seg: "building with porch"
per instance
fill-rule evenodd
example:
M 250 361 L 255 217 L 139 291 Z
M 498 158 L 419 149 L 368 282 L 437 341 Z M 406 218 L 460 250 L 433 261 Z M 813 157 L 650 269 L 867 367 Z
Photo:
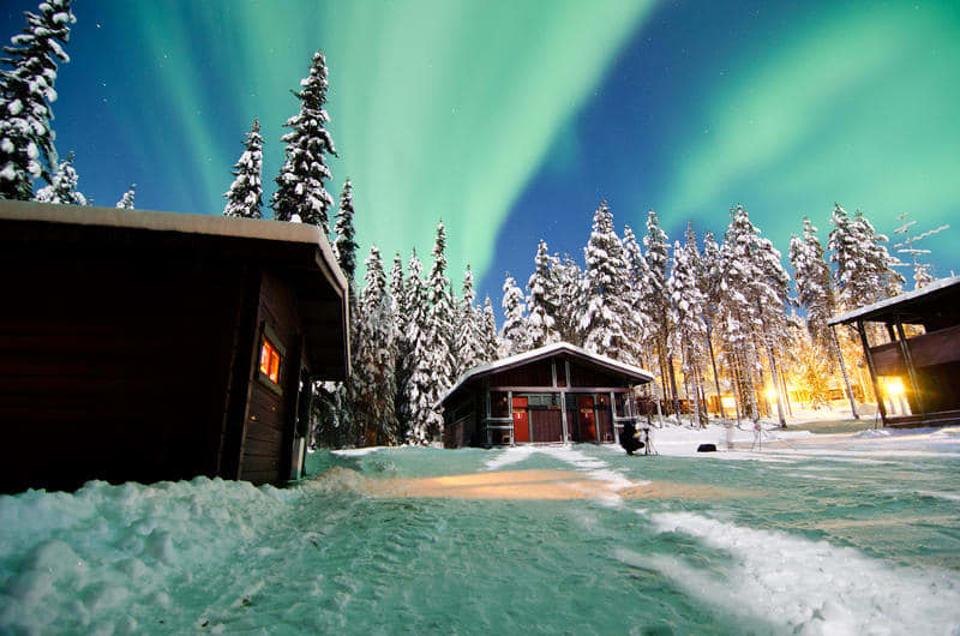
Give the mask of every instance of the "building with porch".
M 442 399 L 445 424 L 444 447 L 483 446 L 572 442 L 617 443 L 625 423 L 635 423 L 639 416 L 634 388 L 652 381 L 654 377 L 650 372 L 585 350 L 567 343 L 554 343 L 534 350 L 502 359 L 467 371 Z
M 832 326 L 846 325 L 855 328 L 863 348 L 878 403 L 878 411 L 885 426 L 916 426 L 960 423 L 960 276 L 937 280 L 919 290 L 910 291 L 832 318 L 828 323 Z

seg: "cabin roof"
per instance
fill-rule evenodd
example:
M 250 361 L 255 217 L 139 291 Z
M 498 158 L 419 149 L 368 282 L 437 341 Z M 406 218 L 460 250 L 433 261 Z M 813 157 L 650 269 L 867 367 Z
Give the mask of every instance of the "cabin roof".
M 960 275 L 934 281 L 922 288 L 903 293 L 857 309 L 833 317 L 828 320 L 829 325 L 845 324 L 861 320 L 867 321 L 887 317 L 911 309 L 916 306 L 940 301 L 942 297 L 960 292 Z
M 125 243 L 139 245 L 149 239 L 163 247 L 177 245 L 211 254 L 222 253 L 284 272 L 296 290 L 303 317 L 308 344 L 306 353 L 316 371 L 323 371 L 331 380 L 345 377 L 349 370 L 348 281 L 340 269 L 328 241 L 319 227 L 307 224 L 227 217 L 206 214 L 162 212 L 0 200 L 0 220 L 4 240 L 53 241 L 87 244 L 101 253 L 121 248 Z M 342 333 L 341 343 L 331 343 L 331 333 Z M 339 314 L 331 325 L 332 313 Z
M 644 369 L 594 353 L 565 342 L 558 342 L 482 365 L 473 368 L 465 372 L 441 399 L 441 403 L 445 403 L 462 387 L 471 381 L 487 375 L 513 368 L 563 353 L 638 381 L 638 383 L 644 383 L 652 381 L 655 377 L 652 373 Z

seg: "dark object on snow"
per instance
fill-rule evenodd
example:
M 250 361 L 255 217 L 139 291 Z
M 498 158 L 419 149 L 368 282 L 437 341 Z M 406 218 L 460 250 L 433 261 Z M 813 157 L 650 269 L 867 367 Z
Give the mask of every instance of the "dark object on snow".
M 717 448 L 715 444 L 709 443 L 706 443 L 698 445 L 697 452 L 716 452 Z
M 646 445 L 643 439 L 645 436 L 642 431 L 636 429 L 635 425 L 631 422 L 626 422 L 620 436 L 620 444 L 626 451 L 628 455 L 632 455 L 637 451 L 644 448 Z
M 0 492 L 16 492 L 28 488 L 73 489 L 94 478 L 111 482 L 189 479 L 199 475 L 279 484 L 300 473 L 312 380 L 342 380 L 347 373 L 346 281 L 321 230 L 311 225 L 189 214 L 162 213 L 7 201 L 0 201 L 0 266 L 6 274 L 0 324 L 0 429 Z

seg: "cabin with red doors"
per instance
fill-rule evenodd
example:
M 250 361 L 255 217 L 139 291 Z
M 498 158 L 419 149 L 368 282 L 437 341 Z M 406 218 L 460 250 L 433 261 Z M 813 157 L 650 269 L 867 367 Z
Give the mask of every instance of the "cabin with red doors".
M 829 324 L 837 328 L 850 328 L 862 344 L 878 404 L 878 410 L 885 426 L 928 426 L 960 423 L 960 276 L 935 281 L 925 286 L 846 313 L 830 319 Z
M 647 371 L 585 350 L 567 343 L 556 343 L 468 370 L 442 399 L 445 423 L 444 447 L 483 446 L 576 442 L 595 443 L 618 443 L 624 424 L 637 421 L 638 415 L 634 387 L 653 381 L 653 375 Z
M 94 478 L 111 482 L 177 480 L 203 475 L 265 483 L 282 483 L 301 474 L 313 381 L 344 379 L 349 371 L 347 283 L 321 230 L 311 225 L 224 217 L 0 201 L 0 266 L 4 270 L 3 309 L 0 313 L 0 492 L 15 492 L 29 488 L 73 489 Z

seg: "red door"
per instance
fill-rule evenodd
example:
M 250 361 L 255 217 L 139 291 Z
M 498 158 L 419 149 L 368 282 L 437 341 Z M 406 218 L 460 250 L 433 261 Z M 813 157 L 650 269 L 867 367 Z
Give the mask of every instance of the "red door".
M 594 400 L 592 395 L 578 396 L 579 426 L 579 442 L 595 442 L 597 438 L 594 404 Z
M 514 439 L 515 443 L 526 443 L 530 442 L 530 433 L 528 409 L 528 398 L 524 397 L 513 397 Z

